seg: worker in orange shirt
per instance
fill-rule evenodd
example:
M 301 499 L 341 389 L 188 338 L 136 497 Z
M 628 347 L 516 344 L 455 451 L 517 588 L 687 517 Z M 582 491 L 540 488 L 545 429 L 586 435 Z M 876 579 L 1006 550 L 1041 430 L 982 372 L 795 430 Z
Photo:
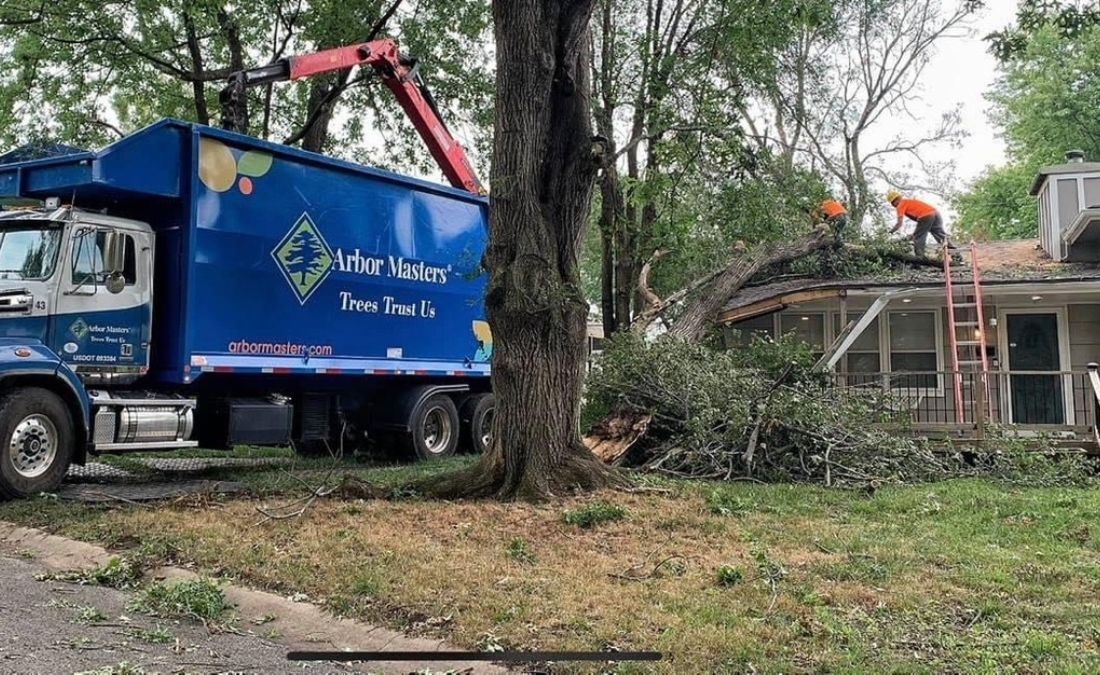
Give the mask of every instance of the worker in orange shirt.
M 927 236 L 931 234 L 939 244 L 946 244 L 949 249 L 957 248 L 950 242 L 944 227 L 942 216 L 936 208 L 922 201 L 911 198 L 906 199 L 896 190 L 890 190 L 887 195 L 887 200 L 895 207 L 897 214 L 897 221 L 890 233 L 897 233 L 902 227 L 906 217 L 916 222 L 916 227 L 912 237 L 915 256 L 924 257 Z
M 814 211 L 814 220 L 818 223 L 828 223 L 831 227 L 838 243 L 841 237 L 842 232 L 849 222 L 849 215 L 847 209 L 838 201 L 830 198 L 821 203 Z

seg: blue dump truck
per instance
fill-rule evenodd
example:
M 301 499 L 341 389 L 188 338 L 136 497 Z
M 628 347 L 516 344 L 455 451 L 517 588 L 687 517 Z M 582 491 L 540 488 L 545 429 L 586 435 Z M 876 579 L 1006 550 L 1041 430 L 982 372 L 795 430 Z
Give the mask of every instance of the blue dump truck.
M 57 488 L 71 462 L 83 463 L 90 454 L 197 446 L 225 448 L 238 444 L 292 445 L 301 453 L 317 453 L 373 438 L 400 445 L 419 459 L 447 456 L 464 446 L 479 452 L 488 444 L 493 407 L 488 378 L 493 344 L 482 301 L 487 279 L 481 261 L 488 240 L 488 200 L 482 196 L 207 127 L 166 119 L 100 150 L 0 166 L 0 199 L 35 204 L 0 211 L 0 496 L 19 497 Z

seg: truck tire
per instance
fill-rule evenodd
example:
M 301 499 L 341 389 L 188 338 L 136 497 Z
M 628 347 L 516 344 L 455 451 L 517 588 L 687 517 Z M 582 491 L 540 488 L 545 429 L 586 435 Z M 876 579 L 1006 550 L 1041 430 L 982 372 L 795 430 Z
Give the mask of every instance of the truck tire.
M 40 388 L 27 388 L 10 391 L 0 399 L 0 498 L 21 498 L 55 490 L 61 484 L 73 456 L 75 436 L 72 418 L 69 409 L 59 396 L 48 390 Z
M 495 404 L 492 394 L 474 394 L 466 398 L 461 408 L 460 417 L 462 422 L 463 444 L 464 449 L 476 454 L 483 454 L 488 448 L 491 441 L 491 435 Z
M 460 422 L 457 408 L 450 397 L 442 394 L 438 394 L 428 398 L 414 410 L 409 420 L 410 433 L 403 434 L 403 441 L 407 451 L 419 460 L 433 460 L 455 455 L 460 438 Z

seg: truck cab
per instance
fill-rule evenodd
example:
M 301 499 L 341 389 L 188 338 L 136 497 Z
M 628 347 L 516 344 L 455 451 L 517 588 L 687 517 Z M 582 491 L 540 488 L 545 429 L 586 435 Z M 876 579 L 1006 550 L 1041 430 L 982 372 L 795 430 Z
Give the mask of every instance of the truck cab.
M 81 374 L 87 384 L 128 384 L 138 379 L 148 368 L 152 295 L 154 235 L 148 224 L 69 208 L 50 208 L 0 212 L 0 337 L 33 339 L 51 350 L 63 364 Z
M 5 461 L 0 464 L 0 495 L 19 496 L 56 483 L 70 461 L 83 461 L 87 448 L 97 442 L 100 451 L 152 443 L 159 447 L 188 447 L 197 444 L 189 439 L 194 402 L 185 398 L 148 393 L 120 398 L 109 390 L 133 385 L 148 371 L 151 335 L 154 233 L 147 223 L 57 205 L 52 199 L 45 207 L 0 212 L 0 397 L 0 439 L 5 439 Z M 98 417 L 92 437 L 93 413 Z
M 100 150 L 0 165 L 0 198 L 36 204 L 0 212 L 0 499 L 56 490 L 71 463 L 83 463 L 88 455 L 191 447 L 228 448 L 237 445 L 291 446 L 302 453 L 336 452 L 348 447 L 403 447 L 412 458 L 433 459 L 455 453 L 462 445 L 478 453 L 490 442 L 493 413 L 489 374 L 494 345 L 484 306 L 487 277 L 481 263 L 488 239 L 488 199 L 479 195 L 203 126 L 166 119 Z

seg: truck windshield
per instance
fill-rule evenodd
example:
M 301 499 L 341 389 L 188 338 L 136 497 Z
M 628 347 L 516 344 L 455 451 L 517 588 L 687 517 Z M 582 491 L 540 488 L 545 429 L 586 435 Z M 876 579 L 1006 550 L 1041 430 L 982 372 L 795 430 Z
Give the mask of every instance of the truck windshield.
M 21 221 L 0 226 L 0 279 L 35 280 L 45 279 L 52 275 L 58 255 L 61 234 L 60 225 L 48 222 Z

